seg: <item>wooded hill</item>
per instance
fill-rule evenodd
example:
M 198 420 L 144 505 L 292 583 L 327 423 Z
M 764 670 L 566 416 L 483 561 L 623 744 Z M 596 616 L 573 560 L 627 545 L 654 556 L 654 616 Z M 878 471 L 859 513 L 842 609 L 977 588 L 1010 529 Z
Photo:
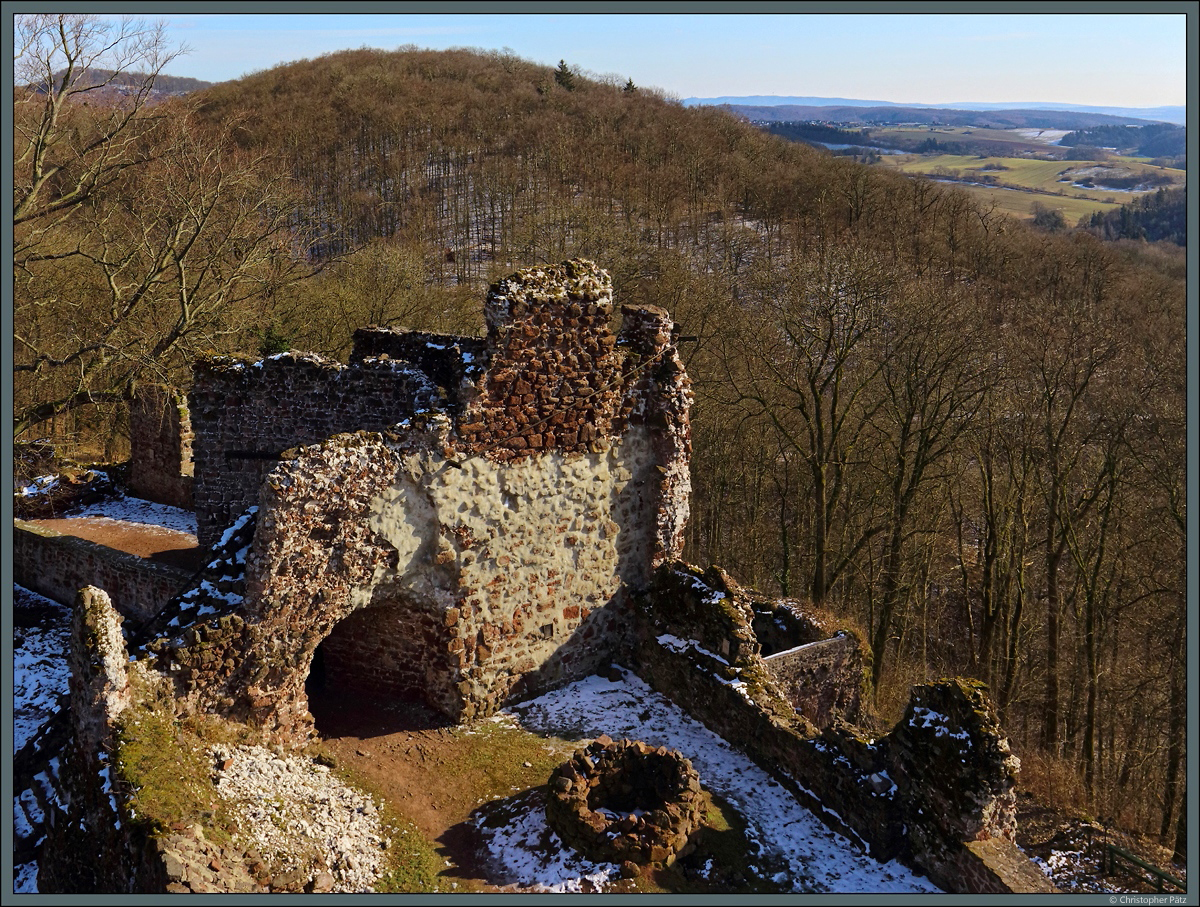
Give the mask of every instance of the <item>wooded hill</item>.
M 687 108 L 652 91 L 528 63 L 505 53 L 356 50 L 278 67 L 153 110 L 157 120 L 138 134 L 139 165 L 93 179 L 87 216 L 56 222 L 53 199 L 72 185 L 61 174 L 17 227 L 17 428 L 33 438 L 126 393 L 137 380 L 187 381 L 190 356 L 203 349 L 346 351 L 352 328 L 370 323 L 459 331 L 480 330 L 479 301 L 487 282 L 520 266 L 584 255 L 611 271 L 618 301 L 665 306 L 690 337 L 686 364 L 695 384 L 693 502 L 687 558 L 720 565 L 749 585 L 822 603 L 857 622 L 874 655 L 871 673 L 881 714 L 893 720 L 910 683 L 958 672 L 987 680 L 1026 768 L 1022 783 L 1044 797 L 1173 841 L 1184 807 L 1185 610 L 1185 291 L 1181 251 L 1034 230 L 977 206 L 955 188 L 857 164 L 767 134 L 717 108 Z M 40 108 L 17 105 L 18 124 L 36 124 Z

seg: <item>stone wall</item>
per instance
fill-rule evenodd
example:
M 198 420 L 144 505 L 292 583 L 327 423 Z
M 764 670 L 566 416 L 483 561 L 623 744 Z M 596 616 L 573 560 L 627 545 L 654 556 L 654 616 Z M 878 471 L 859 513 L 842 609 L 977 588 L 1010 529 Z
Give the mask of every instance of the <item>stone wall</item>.
M 161 386 L 144 386 L 138 388 L 130 405 L 130 427 L 131 457 L 129 483 L 131 491 L 139 497 L 191 511 L 194 507 L 192 494 L 193 474 L 192 449 L 193 433 L 185 397 L 177 389 Z
M 463 450 L 501 460 L 531 456 L 545 449 L 570 453 L 596 452 L 599 444 L 614 434 L 613 422 L 620 412 L 626 383 L 616 339 L 609 326 L 613 306 L 611 282 L 607 274 L 589 262 L 575 261 L 524 270 L 490 287 L 484 309 L 488 332 L 486 347 L 487 369 L 457 428 Z
M 48 812 L 37 882 L 41 893 L 95 894 L 99 893 L 160 894 L 167 892 L 250 892 L 258 889 L 235 854 L 206 839 L 199 825 L 180 823 L 168 830 L 137 812 L 130 802 L 137 789 L 123 774 L 121 721 L 132 705 L 152 695 L 161 682 L 142 662 L 130 662 L 122 632 L 122 621 L 104 590 L 86 586 L 79 593 L 74 607 L 69 661 L 70 738 L 59 756 L 58 801 Z
M 14 582 L 58 602 L 69 605 L 74 602 L 78 590 L 87 585 L 95 585 L 107 591 L 125 617 L 140 622 L 147 619 L 187 586 L 191 574 L 178 568 L 161 564 L 19 520 L 15 520 L 13 539 Z
M 212 545 L 235 517 L 257 503 L 259 488 L 284 451 L 300 445 L 319 442 L 341 432 L 363 429 L 382 430 L 439 403 L 437 390 L 423 373 L 399 361 L 370 359 L 348 366 L 311 354 L 287 353 L 256 362 L 228 357 L 213 357 L 196 363 L 190 401 L 194 433 L 194 492 L 199 544 Z
M 70 669 L 69 691 L 72 735 L 61 756 L 59 806 L 49 814 L 39 870 L 39 890 L 46 893 L 131 892 L 138 890 L 139 879 L 154 891 L 154 872 L 146 858 L 151 849 L 148 830 L 130 820 L 114 754 L 117 744 L 118 720 L 132 699 L 127 655 L 119 617 L 104 591 L 87 586 L 79 591 L 73 613 L 71 647 L 67 657 Z
M 451 408 L 457 412 L 465 405 L 487 357 L 487 341 L 483 338 L 454 336 L 396 328 L 366 327 L 355 330 L 350 361 L 355 364 L 375 359 L 406 361 L 429 377 Z
M 982 684 L 954 679 L 915 688 L 906 716 L 889 735 L 877 739 L 839 718 L 820 731 L 792 705 L 768 670 L 752 627 L 755 613 L 763 606 L 715 567 L 706 572 L 677 563 L 660 567 L 648 592 L 638 602 L 639 627 L 633 667 L 642 678 L 725 739 L 738 741 L 743 750 L 832 828 L 863 845 L 878 860 L 900 859 L 927 873 L 936 884 L 952 892 L 1054 890 L 1014 846 L 1013 790 L 1019 763 L 1013 758 Z
M 862 650 L 857 639 L 847 635 L 840 635 L 831 638 L 810 642 L 764 657 L 764 665 L 780 689 L 797 710 L 819 727 L 826 727 L 839 717 L 851 722 L 859 720 L 861 708 L 861 691 L 864 681 Z
M 654 564 L 679 555 L 687 516 L 690 387 L 674 346 L 676 330 L 663 310 L 627 308 L 620 338 L 607 328 L 612 306 L 609 276 L 587 261 L 522 271 L 492 287 L 486 306 L 486 340 L 365 330 L 356 339 L 357 364 L 347 367 L 292 355 L 253 365 L 225 360 L 202 364 L 193 396 L 197 433 L 197 508 L 210 536 L 264 473 L 255 495 L 259 524 L 246 562 L 244 603 L 237 628 L 179 615 L 183 644 L 154 647 L 161 664 L 182 666 L 175 674 L 195 706 L 252 721 L 277 739 L 300 740 L 312 729 L 304 687 L 317 652 L 326 684 L 383 698 L 421 693 L 430 705 L 457 721 L 491 713 L 504 701 L 585 675 L 631 646 L 628 590 L 646 586 Z M 336 418 L 366 429 L 307 442 L 295 429 L 324 423 L 304 415 L 329 406 L 330 387 L 344 386 L 352 373 L 386 368 L 399 379 L 389 401 L 416 394 L 416 403 L 372 408 L 368 419 L 356 403 Z M 252 441 L 264 456 L 290 439 L 304 443 L 230 477 L 217 476 L 218 457 Z M 273 419 L 286 400 L 287 415 L 251 439 L 250 426 Z

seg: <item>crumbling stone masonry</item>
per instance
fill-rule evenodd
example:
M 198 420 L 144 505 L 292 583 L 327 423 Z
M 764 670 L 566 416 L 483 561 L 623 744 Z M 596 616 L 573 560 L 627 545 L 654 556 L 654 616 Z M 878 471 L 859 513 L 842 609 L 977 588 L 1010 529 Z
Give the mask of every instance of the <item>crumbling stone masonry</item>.
M 506 700 L 542 692 L 618 660 L 753 758 L 827 823 L 883 860 L 901 858 L 952 892 L 1050 891 L 1052 887 L 1013 845 L 1017 765 L 982 686 L 962 679 L 917 687 L 901 724 L 877 740 L 856 725 L 870 654 L 852 627 L 794 601 L 772 601 L 741 588 L 717 568 L 702 571 L 678 562 L 688 512 L 690 387 L 676 351 L 677 329 L 661 309 L 624 307 L 621 332 L 611 332 L 612 292 L 608 275 L 587 261 L 521 271 L 490 288 L 484 339 L 369 328 L 358 332 L 350 365 L 296 352 L 254 361 L 218 356 L 198 364 L 191 399 L 195 460 L 194 497 L 202 544 L 213 546 L 208 566 L 158 614 L 137 614 L 129 662 L 119 620 L 103 592 L 89 589 L 79 601 L 72 654 L 71 741 L 62 755 L 64 804 L 47 836 L 47 890 L 251 890 L 242 868 L 218 879 L 211 867 L 234 863 L 200 833 L 153 840 L 133 819 L 109 755 L 135 677 L 184 719 L 208 712 L 243 722 L 267 740 L 296 746 L 314 730 L 305 687 L 318 675 L 336 692 L 379 704 L 416 696 L 456 722 L 493 713 Z M 655 821 L 624 818 L 628 832 L 669 831 L 671 846 L 652 843 L 638 856 L 667 863 L 690 831 L 666 805 Z M 597 807 L 565 772 L 564 802 L 587 821 Z M 679 774 L 690 816 L 697 790 Z M 610 746 L 621 765 L 633 744 Z
M 41 849 L 38 883 L 42 892 L 77 893 L 248 892 L 257 890 L 237 853 L 206 839 L 200 825 L 179 823 L 166 834 L 133 807 L 134 791 L 122 775 L 121 748 L 122 724 L 132 707 L 166 685 L 143 661 L 129 661 L 120 617 L 104 590 L 89 586 L 80 590 L 73 614 L 69 693 L 71 719 L 67 741 L 50 765 L 57 766 L 53 802 L 46 804 L 45 839 Z
M 234 621 L 220 622 L 221 602 L 182 622 L 154 648 L 191 706 L 254 722 L 270 737 L 298 741 L 312 730 L 305 688 L 315 656 L 326 682 L 344 691 L 378 697 L 418 697 L 455 720 L 490 714 L 504 701 L 585 675 L 629 649 L 628 591 L 648 584 L 654 566 L 679 555 L 687 516 L 690 388 L 675 349 L 676 328 L 662 309 L 625 307 L 621 334 L 611 332 L 612 296 L 610 277 L 588 261 L 522 271 L 491 287 L 486 304 L 487 337 L 481 340 L 375 329 L 359 332 L 350 366 L 292 353 L 253 363 L 221 357 L 198 365 L 191 406 L 196 434 L 195 495 L 201 539 L 211 542 L 245 509 L 257 505 L 257 527 L 246 559 L 245 596 Z
M 690 838 L 701 826 L 706 801 L 698 774 L 689 761 L 676 750 L 628 740 L 615 741 L 604 734 L 556 769 L 549 778 L 546 811 L 547 823 L 567 845 L 599 862 L 672 865 L 678 857 L 689 853 Z
M 1015 783 L 1018 766 L 982 684 L 956 679 L 915 687 L 905 718 L 886 736 L 876 739 L 839 716 L 819 728 L 789 700 L 765 663 L 754 627 L 767 624 L 768 604 L 714 567 L 705 572 L 679 563 L 660 566 L 638 612 L 639 626 L 634 668 L 653 688 L 686 706 L 691 714 L 723 738 L 737 741 L 746 753 L 833 828 L 860 843 L 880 861 L 898 858 L 925 871 L 936 884 L 952 892 L 1054 891 L 1053 887 L 1015 846 Z M 778 602 L 772 623 L 785 612 L 795 615 L 794 606 Z M 819 694 L 803 697 L 808 703 L 829 701 Z M 808 671 L 811 683 L 821 674 Z
M 130 429 L 131 457 L 129 483 L 131 491 L 139 497 L 187 510 L 193 509 L 192 486 L 193 482 L 192 429 L 186 398 L 177 389 L 156 385 L 138 387 L 130 404 Z
M 437 391 L 424 374 L 402 362 L 374 359 L 346 366 L 313 354 L 284 353 L 259 361 L 230 357 L 211 357 L 197 362 L 190 399 L 194 433 L 194 489 L 198 542 L 205 547 L 217 541 L 224 529 L 249 507 L 256 505 L 264 478 L 277 467 L 284 451 L 324 441 L 339 433 L 360 430 L 381 431 L 437 404 Z

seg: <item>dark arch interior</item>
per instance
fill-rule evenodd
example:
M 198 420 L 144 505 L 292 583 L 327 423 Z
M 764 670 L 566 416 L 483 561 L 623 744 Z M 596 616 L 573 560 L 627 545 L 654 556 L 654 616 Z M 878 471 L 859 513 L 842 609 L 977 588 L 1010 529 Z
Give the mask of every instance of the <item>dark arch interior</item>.
M 354 611 L 336 625 L 315 651 L 304 687 L 317 732 L 326 737 L 443 726 L 452 722 L 440 709 L 453 682 L 446 657 L 448 632 L 434 614 L 405 600 L 390 600 Z

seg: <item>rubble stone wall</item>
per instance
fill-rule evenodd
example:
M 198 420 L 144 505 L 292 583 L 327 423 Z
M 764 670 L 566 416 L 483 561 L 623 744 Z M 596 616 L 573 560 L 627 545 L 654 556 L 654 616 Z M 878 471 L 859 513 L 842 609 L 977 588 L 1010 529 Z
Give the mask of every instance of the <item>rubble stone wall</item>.
M 131 491 L 139 497 L 191 511 L 194 507 L 192 494 L 193 474 L 192 450 L 193 434 L 185 396 L 173 388 L 155 385 L 139 387 L 130 406 L 130 427 L 131 457 L 129 483 Z
M 490 287 L 484 307 L 487 329 L 487 370 L 457 429 L 464 450 L 502 460 L 531 456 L 545 449 L 576 453 L 592 452 L 600 441 L 613 435 L 613 422 L 620 413 L 626 382 L 616 338 L 609 325 L 613 309 L 611 279 L 591 262 L 573 261 L 561 265 L 526 269 Z
M 862 651 L 858 641 L 847 634 L 809 643 L 764 657 L 764 665 L 794 707 L 820 728 L 827 726 L 839 717 L 852 722 L 858 720 L 861 706 L 861 690 L 864 680 Z
M 649 581 L 658 471 L 645 432 L 631 431 L 621 442 L 595 454 L 550 454 L 503 463 L 476 456 L 458 462 L 435 452 L 437 443 L 390 446 L 384 435 L 364 431 L 305 448 L 269 476 L 248 561 L 246 622 L 237 634 L 205 629 L 189 639 L 208 645 L 207 659 L 217 666 L 232 661 L 237 669 L 193 691 L 207 707 L 252 719 L 280 737 L 300 740 L 311 726 L 304 687 L 317 646 L 330 639 L 323 656 L 326 681 L 384 696 L 406 695 L 419 686 L 429 704 L 456 720 L 489 714 L 512 694 L 533 692 L 589 673 L 629 646 L 624 586 L 640 587 Z M 355 648 L 373 637 L 371 648 Z
M 238 515 L 257 503 L 259 488 L 284 451 L 299 445 L 320 442 L 337 433 L 362 429 L 381 430 L 435 404 L 436 390 L 425 375 L 401 362 L 368 360 L 348 366 L 310 354 L 288 353 L 256 362 L 228 357 L 212 357 L 197 363 L 190 400 L 194 433 L 194 492 L 199 544 L 209 547 Z
M 78 590 L 89 585 L 97 586 L 108 592 L 120 612 L 127 618 L 139 622 L 147 619 L 187 586 L 190 574 L 178 568 L 155 562 L 19 520 L 14 520 L 13 545 L 14 582 L 69 607 L 74 602 Z
M 957 679 L 915 687 L 906 715 L 889 734 L 877 739 L 840 718 L 820 731 L 789 701 L 755 646 L 743 644 L 755 613 L 763 606 L 715 567 L 705 572 L 680 564 L 661 566 L 637 610 L 639 624 L 634 666 L 639 676 L 727 740 L 736 740 L 753 760 L 775 777 L 832 828 L 863 844 L 878 860 L 901 859 L 928 873 L 935 883 L 951 891 L 1047 890 L 1023 869 L 1035 869 L 1015 851 L 1014 787 L 1019 764 L 1009 749 L 983 684 Z
M 471 382 L 478 375 L 487 359 L 487 344 L 484 338 L 455 336 L 403 329 L 374 327 L 359 328 L 354 334 L 351 364 L 373 359 L 387 359 L 408 362 L 429 377 L 432 383 L 445 393 L 447 403 L 458 413 L 471 395 Z
M 41 892 L 134 892 L 138 877 L 147 878 L 147 830 L 130 822 L 123 791 L 116 785 L 117 769 L 113 753 L 117 745 L 117 721 L 131 700 L 128 658 L 121 630 L 122 621 L 104 590 L 84 586 L 74 602 L 70 650 L 68 654 L 70 711 L 72 718 L 72 736 L 61 755 L 60 800 L 48 822 L 38 881 Z
M 206 840 L 199 825 L 178 823 L 166 834 L 132 806 L 136 788 L 123 774 L 121 720 L 130 707 L 153 693 L 162 680 L 148 671 L 145 662 L 130 662 L 122 632 L 122 621 L 104 590 L 92 587 L 80 589 L 73 612 L 71 646 L 68 654 L 71 736 L 60 756 L 58 784 L 59 801 L 51 808 L 39 866 L 38 885 L 40 893 L 98 894 L 161 894 L 165 892 L 249 892 L 256 888 L 234 853 Z
M 654 565 L 679 555 L 688 511 L 691 389 L 675 348 L 677 330 L 663 309 L 626 307 L 622 334 L 611 333 L 612 288 L 608 275 L 590 262 L 576 261 L 519 272 L 491 287 L 485 307 L 488 335 L 483 339 L 371 330 L 359 332 L 352 366 L 291 354 L 252 364 L 222 358 L 199 366 L 192 400 L 196 431 L 197 510 L 203 543 L 251 503 L 261 508 L 247 565 L 241 629 L 183 625 L 185 646 L 156 646 L 198 706 L 252 721 L 278 739 L 302 740 L 312 727 L 304 688 L 316 649 L 327 640 L 319 665 L 336 684 L 398 696 L 421 685 L 428 704 L 457 720 L 490 714 L 505 700 L 582 676 L 631 646 L 626 592 L 647 585 Z M 355 660 L 354 649 L 372 637 L 393 648 L 391 656 Z M 365 406 L 364 383 L 393 381 Z

